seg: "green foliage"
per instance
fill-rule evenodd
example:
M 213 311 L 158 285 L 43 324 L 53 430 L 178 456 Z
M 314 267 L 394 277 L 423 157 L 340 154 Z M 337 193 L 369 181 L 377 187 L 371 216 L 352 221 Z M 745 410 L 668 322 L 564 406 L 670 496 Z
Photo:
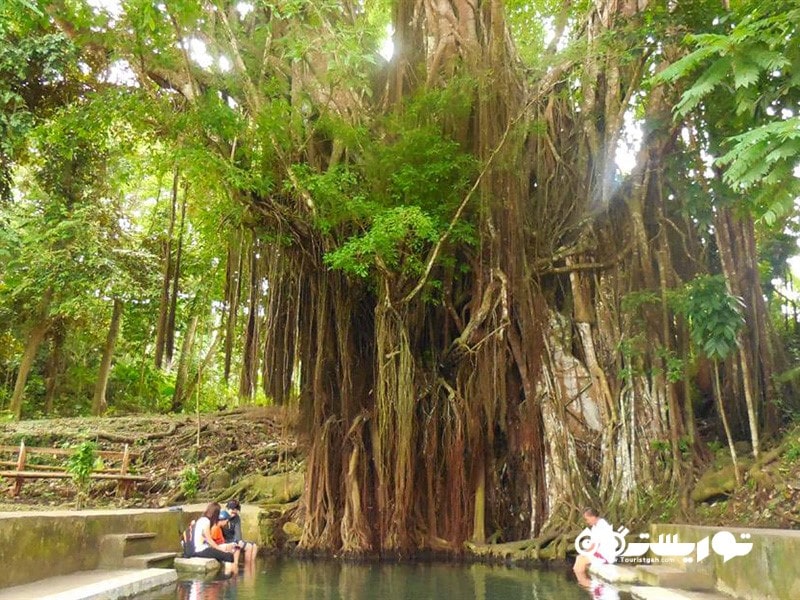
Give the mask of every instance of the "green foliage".
M 655 292 L 644 290 L 628 292 L 622 299 L 620 306 L 623 312 L 632 312 L 637 311 L 643 306 L 651 304 L 656 304 L 660 302 L 660 296 Z
M 391 208 L 375 217 L 371 227 L 366 234 L 351 239 L 340 248 L 326 255 L 324 260 L 331 266 L 364 278 L 368 275 L 371 267 L 377 264 L 392 270 L 400 269 L 406 274 L 419 274 L 422 269 L 421 252 L 430 243 L 434 242 L 441 227 L 437 227 L 437 222 L 417 206 Z
M 751 202 L 759 207 L 761 216 L 768 225 L 774 224 L 778 218 L 793 209 L 796 196 L 800 189 L 800 184 L 794 174 L 800 150 L 800 118 L 796 117 L 766 124 L 729 139 L 730 150 L 718 159 L 718 163 L 728 167 L 723 174 L 724 181 L 732 187 L 745 193 L 756 188 L 757 193 Z
M 91 480 L 91 475 L 94 471 L 97 458 L 97 443 L 87 440 L 77 446 L 74 453 L 69 456 L 66 463 L 66 470 L 71 476 L 76 485 L 78 491 L 78 495 L 76 501 L 77 506 L 80 507 L 82 499 L 87 494 Z
M 795 439 L 790 441 L 789 446 L 785 454 L 786 460 L 792 463 L 797 461 L 800 457 L 800 439 Z
M 769 4 L 742 2 L 723 32 L 688 36 L 688 42 L 695 46 L 695 50 L 671 65 L 656 77 L 655 81 L 674 81 L 697 74 L 692 84 L 683 94 L 675 109 L 677 116 L 684 117 L 693 111 L 702 113 L 707 123 L 723 132 L 738 129 L 741 133 L 722 133 L 728 138 L 722 143 L 728 150 L 715 162 L 725 168 L 724 180 L 734 191 L 751 195 L 750 205 L 769 225 L 792 209 L 794 200 L 800 190 L 800 184 L 793 173 L 800 148 L 800 120 L 794 115 L 800 86 L 800 9 L 792 2 L 777 1 Z M 726 99 L 733 103 L 734 117 L 724 110 Z
M 686 361 L 678 356 L 676 352 L 661 347 L 657 348 L 656 353 L 665 363 L 666 374 L 667 380 L 671 383 L 676 383 L 683 380 L 685 373 Z
M 738 334 L 743 325 L 743 319 L 740 309 L 742 301 L 729 294 L 723 276 L 702 276 L 693 280 L 686 285 L 681 311 L 688 321 L 693 342 L 711 360 L 724 360 L 737 345 Z
M 76 70 L 75 60 L 76 55 L 75 46 L 61 33 L 34 33 L 22 37 L 5 29 L 0 24 L 0 200 L 10 201 L 11 197 L 11 174 L 13 165 L 20 155 L 27 153 L 26 136 L 36 124 L 58 106 L 68 101 L 72 76 Z
M 40 16 L 43 14 L 36 5 L 36 3 L 32 0 L 5 0 L 0 11 L 0 19 L 8 18 L 12 11 L 23 11 L 28 10 Z
M 733 17 L 734 21 L 726 33 L 717 34 L 707 33 L 687 36 L 687 41 L 695 46 L 695 50 L 671 65 L 656 77 L 656 81 L 674 81 L 700 70 L 701 74 L 683 95 L 675 110 L 678 114 L 685 115 L 697 107 L 710 92 L 723 85 L 730 85 L 736 96 L 737 113 L 752 113 L 756 108 L 756 104 L 764 100 L 750 93 L 750 88 L 762 82 L 794 85 L 798 82 L 795 78 L 793 59 L 796 46 L 797 29 L 800 24 L 800 9 L 784 10 L 792 4 L 779 1 L 756 7 L 745 5 L 740 18 Z
M 317 209 L 316 218 L 316 225 L 326 234 L 332 233 L 339 227 L 348 223 L 368 223 L 371 216 L 380 211 L 380 206 L 368 198 L 364 191 L 358 173 L 345 164 L 318 174 L 306 165 L 295 165 L 293 170 L 297 178 L 313 198 Z
M 678 447 L 681 454 L 683 458 L 689 458 L 691 451 L 691 444 L 690 440 L 688 436 L 682 436 L 678 442 Z
M 658 453 L 662 453 L 668 455 L 670 451 L 671 445 L 669 440 L 651 440 L 650 444 L 651 450 Z
M 198 470 L 196 466 L 192 465 L 185 468 L 181 473 L 181 489 L 185 497 L 189 499 L 195 498 L 199 490 L 200 478 Z
M 448 113 L 454 117 L 468 109 L 472 81 L 456 80 L 450 89 L 425 92 L 411 100 L 401 114 L 391 115 L 381 122 L 385 136 L 377 139 L 358 129 L 333 120 L 325 120 L 322 127 L 362 153 L 365 160 L 358 166 L 341 166 L 318 174 L 307 166 L 296 166 L 294 171 L 316 204 L 316 225 L 326 233 L 344 235 L 338 247 L 326 253 L 325 260 L 329 266 L 363 278 L 378 269 L 410 277 L 418 276 L 423 267 L 426 253 L 445 231 L 476 170 L 475 160 L 444 132 L 440 115 Z M 452 241 L 470 243 L 475 234 L 467 218 L 458 223 L 451 235 Z
M 109 415 L 118 414 L 127 414 L 141 412 L 166 412 L 171 404 L 171 396 L 174 389 L 173 377 L 155 367 L 149 357 L 134 357 L 122 355 L 117 358 L 108 382 L 108 396 L 110 400 Z
M 714 455 L 721 453 L 725 448 L 724 444 L 718 440 L 710 440 L 707 444 L 709 451 Z

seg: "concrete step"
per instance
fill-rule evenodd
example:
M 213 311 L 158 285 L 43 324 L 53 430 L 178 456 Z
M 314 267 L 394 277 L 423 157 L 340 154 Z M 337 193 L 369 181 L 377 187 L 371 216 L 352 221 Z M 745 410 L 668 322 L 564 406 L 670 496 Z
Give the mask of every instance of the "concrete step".
M 104 535 L 100 540 L 100 555 L 99 568 L 118 568 L 122 566 L 124 558 L 136 554 L 142 554 L 151 552 L 156 549 L 152 547 L 153 541 L 156 537 L 156 533 L 144 532 L 136 532 L 132 533 L 112 534 Z
M 144 569 L 151 568 L 172 568 L 174 561 L 176 558 L 176 553 L 174 552 L 158 552 L 128 556 L 123 559 L 123 567 L 128 568 Z
M 636 568 L 640 582 L 655 587 L 700 591 L 715 589 L 715 580 L 710 574 L 703 572 L 692 572 L 671 566 L 657 565 L 643 565 Z
M 630 590 L 631 597 L 636 600 L 732 600 L 730 596 L 725 595 L 718 592 L 704 592 L 680 590 L 661 587 L 646 587 L 632 586 Z

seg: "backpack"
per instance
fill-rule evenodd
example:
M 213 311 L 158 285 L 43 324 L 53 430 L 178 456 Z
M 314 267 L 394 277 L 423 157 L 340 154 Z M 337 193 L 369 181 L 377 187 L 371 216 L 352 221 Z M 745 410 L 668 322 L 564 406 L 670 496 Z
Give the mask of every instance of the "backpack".
M 180 541 L 182 548 L 183 558 L 191 558 L 194 553 L 194 542 L 193 538 L 194 534 L 194 528 L 196 521 L 192 520 L 187 528 L 180 533 Z

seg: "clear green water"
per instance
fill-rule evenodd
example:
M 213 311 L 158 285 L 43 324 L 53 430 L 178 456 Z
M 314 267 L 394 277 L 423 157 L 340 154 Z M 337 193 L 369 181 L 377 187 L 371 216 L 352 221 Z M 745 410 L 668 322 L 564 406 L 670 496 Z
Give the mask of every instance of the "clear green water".
M 233 578 L 201 581 L 179 581 L 175 589 L 142 596 L 137 600 L 357 600 L 422 600 L 433 599 L 456 600 L 586 600 L 592 598 L 615 600 L 620 597 L 610 588 L 590 591 L 578 587 L 569 568 L 537 570 L 496 566 L 431 563 L 397 564 L 356 564 L 322 561 L 304 561 L 268 558 L 260 560 L 252 572 L 243 571 Z

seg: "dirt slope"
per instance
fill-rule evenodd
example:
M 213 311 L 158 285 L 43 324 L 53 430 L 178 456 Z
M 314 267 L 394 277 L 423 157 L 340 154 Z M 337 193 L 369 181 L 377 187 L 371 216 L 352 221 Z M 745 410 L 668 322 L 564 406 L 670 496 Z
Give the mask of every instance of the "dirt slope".
M 18 446 L 23 439 L 28 447 L 70 447 L 86 440 L 96 441 L 98 449 L 121 451 L 126 443 L 142 456 L 132 468 L 136 473 L 148 476 L 149 481 L 137 484 L 135 492 L 129 499 L 117 498 L 114 481 L 92 481 L 87 507 L 140 506 L 155 507 L 191 499 L 182 492 L 183 485 L 190 478 L 186 471 L 194 466 L 199 477 L 195 501 L 213 497 L 226 487 L 255 472 L 264 475 L 301 470 L 299 449 L 292 429 L 291 416 L 281 409 L 254 408 L 200 415 L 198 447 L 198 418 L 194 415 L 146 415 L 111 418 L 67 418 L 13 422 L 0 425 L 0 445 Z M 27 480 L 19 497 L 12 499 L 8 493 L 11 481 L 0 481 L 0 509 L 9 510 L 60 508 L 74 506 L 76 491 L 70 479 Z M 4 452 L 1 460 L 16 460 L 16 453 Z M 63 459 L 49 458 L 45 461 L 63 465 Z

